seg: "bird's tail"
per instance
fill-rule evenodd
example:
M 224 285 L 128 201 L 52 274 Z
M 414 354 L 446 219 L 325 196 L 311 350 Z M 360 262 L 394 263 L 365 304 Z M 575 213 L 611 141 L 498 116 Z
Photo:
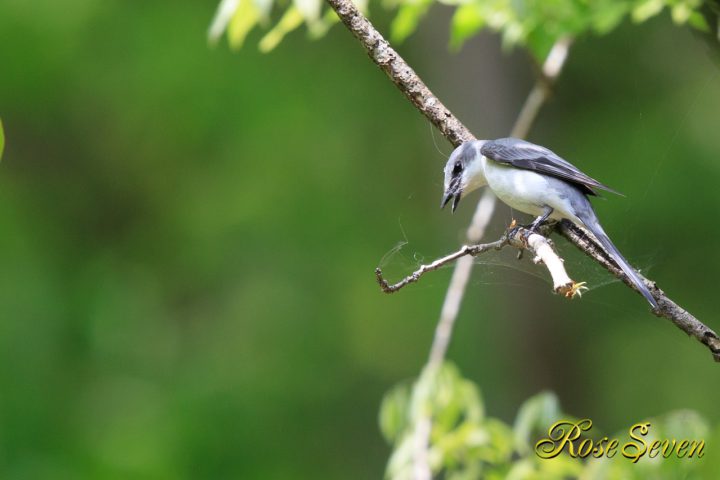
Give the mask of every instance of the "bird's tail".
M 629 278 L 635 286 L 638 291 L 642 294 L 654 309 L 658 308 L 657 302 L 653 297 L 636 272 L 618 250 L 607 235 L 598 221 L 593 211 L 591 209 L 583 215 L 579 216 L 585 225 L 602 245 L 612 259 Z

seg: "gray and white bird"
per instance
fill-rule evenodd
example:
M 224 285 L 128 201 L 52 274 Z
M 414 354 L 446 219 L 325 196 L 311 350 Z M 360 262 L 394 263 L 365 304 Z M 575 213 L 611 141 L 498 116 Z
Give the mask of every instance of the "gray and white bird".
M 441 208 L 453 199 L 452 210 L 456 209 L 461 197 L 474 190 L 487 185 L 499 199 L 514 209 L 537 217 L 529 228 L 534 229 L 547 219 L 558 220 L 567 219 L 591 232 L 618 266 L 628 277 L 654 309 L 659 306 L 635 271 L 610 240 L 600 224 L 587 196 L 597 196 L 595 189 L 618 193 L 582 172 L 547 148 L 517 138 L 505 138 L 496 140 L 478 140 L 464 143 L 453 151 L 444 169 L 444 191 Z

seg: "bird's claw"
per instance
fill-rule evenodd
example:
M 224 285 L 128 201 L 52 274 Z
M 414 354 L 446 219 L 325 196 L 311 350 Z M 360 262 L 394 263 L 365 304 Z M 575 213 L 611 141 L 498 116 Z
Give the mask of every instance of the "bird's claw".
M 564 292 L 564 296 L 567 298 L 573 299 L 575 296 L 582 297 L 583 291 L 587 291 L 590 289 L 586 286 L 586 282 L 572 282 L 568 289 Z

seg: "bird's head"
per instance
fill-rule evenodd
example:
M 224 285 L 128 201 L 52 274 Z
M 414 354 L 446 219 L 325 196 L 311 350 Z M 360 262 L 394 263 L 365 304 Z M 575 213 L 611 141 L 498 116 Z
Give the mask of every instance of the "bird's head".
M 466 142 L 455 149 L 450 156 L 444 170 L 444 193 L 442 198 L 441 209 L 453 198 L 452 211 L 454 212 L 462 196 L 487 184 L 484 172 L 484 160 L 482 155 L 480 149 L 485 142 L 484 140 L 475 140 L 477 141 Z

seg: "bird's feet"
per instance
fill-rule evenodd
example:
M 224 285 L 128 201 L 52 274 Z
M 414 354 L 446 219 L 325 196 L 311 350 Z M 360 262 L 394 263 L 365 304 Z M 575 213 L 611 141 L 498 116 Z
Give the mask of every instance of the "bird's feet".
M 553 220 L 550 220 L 546 218 L 542 218 L 538 217 L 533 222 L 528 225 L 523 227 L 527 229 L 533 233 L 538 233 L 539 229 L 544 226 L 553 224 L 557 221 Z
M 526 230 L 530 233 L 539 233 L 539 229 L 543 226 L 551 223 L 555 221 L 542 221 L 540 222 L 534 221 L 528 224 L 521 224 L 517 222 L 514 218 L 511 223 L 507 228 L 508 231 L 512 231 L 513 229 L 520 228 Z
M 576 296 L 581 298 L 583 292 L 590 289 L 586 286 L 586 282 L 574 282 L 560 289 L 559 293 L 563 294 L 567 298 L 572 299 Z

